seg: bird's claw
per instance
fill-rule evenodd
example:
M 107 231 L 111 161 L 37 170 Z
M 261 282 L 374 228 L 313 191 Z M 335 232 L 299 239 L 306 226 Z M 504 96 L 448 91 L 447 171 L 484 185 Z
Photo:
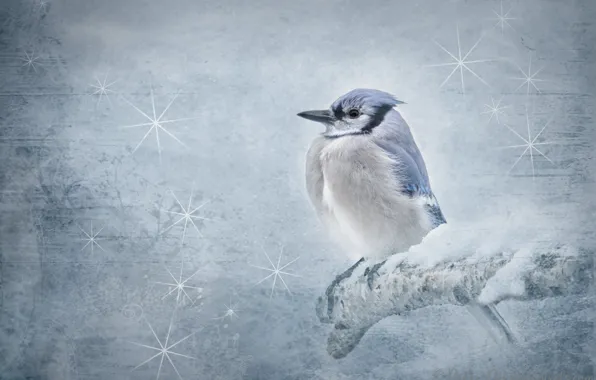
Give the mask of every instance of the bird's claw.
M 386 261 L 382 261 L 382 262 L 376 264 L 371 267 L 365 269 L 364 275 L 367 279 L 367 283 L 370 290 L 373 290 L 373 286 L 374 276 L 376 275 L 378 276 L 378 269 L 384 265 Z

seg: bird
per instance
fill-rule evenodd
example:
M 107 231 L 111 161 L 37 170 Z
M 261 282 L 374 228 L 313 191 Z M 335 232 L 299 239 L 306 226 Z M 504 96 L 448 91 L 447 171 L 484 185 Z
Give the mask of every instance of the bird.
M 362 257 L 355 265 L 365 260 L 378 260 L 385 259 L 393 254 L 407 251 L 411 246 L 419 244 L 428 233 L 447 221 L 432 190 L 425 162 L 408 125 L 395 106 L 406 104 L 390 93 L 375 89 L 357 88 L 337 98 L 328 109 L 299 112 L 296 116 L 325 125 L 325 130 L 312 141 L 306 154 L 305 177 L 307 193 L 314 210 L 333 238 L 353 255 Z M 498 329 L 510 343 L 514 339 L 509 327 L 494 305 L 482 305 L 473 303 L 469 310 L 481 323 L 487 322 Z

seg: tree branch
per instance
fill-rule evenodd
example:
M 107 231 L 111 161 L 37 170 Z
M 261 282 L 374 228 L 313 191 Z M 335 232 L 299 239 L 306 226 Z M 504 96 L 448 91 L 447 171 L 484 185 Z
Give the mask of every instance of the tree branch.
M 382 262 L 374 263 L 362 259 L 334 280 L 323 296 L 318 299 L 317 314 L 322 323 L 334 323 L 334 328 L 328 339 L 328 352 L 335 358 L 342 358 L 352 351 L 369 328 L 386 317 L 429 306 L 446 304 L 465 305 L 476 302 L 482 304 L 494 304 L 507 299 L 530 300 L 585 292 L 592 282 L 593 274 L 593 256 L 584 250 L 577 250 L 565 245 L 541 247 L 535 244 L 512 252 L 495 252 L 479 255 L 477 251 L 454 259 L 448 255 L 442 258 L 425 253 L 425 249 L 432 248 L 432 244 L 424 242 L 404 254 L 394 255 Z

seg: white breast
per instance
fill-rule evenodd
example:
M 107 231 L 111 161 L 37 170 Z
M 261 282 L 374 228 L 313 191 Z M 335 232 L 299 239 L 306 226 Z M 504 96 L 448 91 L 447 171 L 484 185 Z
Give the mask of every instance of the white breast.
M 417 202 L 397 191 L 398 185 L 392 173 L 390 165 L 392 164 L 380 149 L 359 136 L 338 139 L 323 149 L 320 156 L 323 175 L 322 201 L 328 211 L 327 224 L 334 236 L 344 247 L 348 247 L 358 255 L 368 257 L 381 258 L 393 253 L 404 251 L 414 244 L 418 244 L 431 228 L 428 217 Z
M 329 215 L 327 226 L 336 239 L 346 248 L 357 252 L 360 251 L 367 250 L 369 245 L 359 229 L 359 223 L 350 207 L 347 207 L 337 200 L 327 182 L 325 182 L 323 188 L 323 203 L 327 208 Z M 362 251 L 359 255 L 363 255 Z

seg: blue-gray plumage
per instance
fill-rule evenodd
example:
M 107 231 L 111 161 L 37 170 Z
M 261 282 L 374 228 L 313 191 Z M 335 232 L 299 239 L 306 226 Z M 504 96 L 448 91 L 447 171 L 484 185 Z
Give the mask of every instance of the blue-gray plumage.
M 322 123 L 327 129 L 312 142 L 306 157 L 306 186 L 309 197 L 319 217 L 337 240 L 355 255 L 377 259 L 384 258 L 392 254 L 407 251 L 412 245 L 419 244 L 430 231 L 446 221 L 431 187 L 425 163 L 406 122 L 394 107 L 404 103 L 388 93 L 371 89 L 355 89 L 340 97 L 326 110 L 300 112 L 298 116 Z M 492 305 L 478 308 L 512 340 L 512 336 L 504 322 Z
M 411 246 L 419 243 L 428 232 L 445 221 L 439 205 L 432 191 L 424 161 L 407 124 L 394 107 L 402 102 L 386 92 L 368 89 L 356 89 L 337 99 L 328 110 L 302 112 L 299 116 L 323 123 L 326 127 L 325 132 L 313 142 L 307 156 L 306 179 L 309 196 L 319 215 L 335 237 L 349 250 L 365 257 L 382 258 L 394 253 L 405 251 Z

